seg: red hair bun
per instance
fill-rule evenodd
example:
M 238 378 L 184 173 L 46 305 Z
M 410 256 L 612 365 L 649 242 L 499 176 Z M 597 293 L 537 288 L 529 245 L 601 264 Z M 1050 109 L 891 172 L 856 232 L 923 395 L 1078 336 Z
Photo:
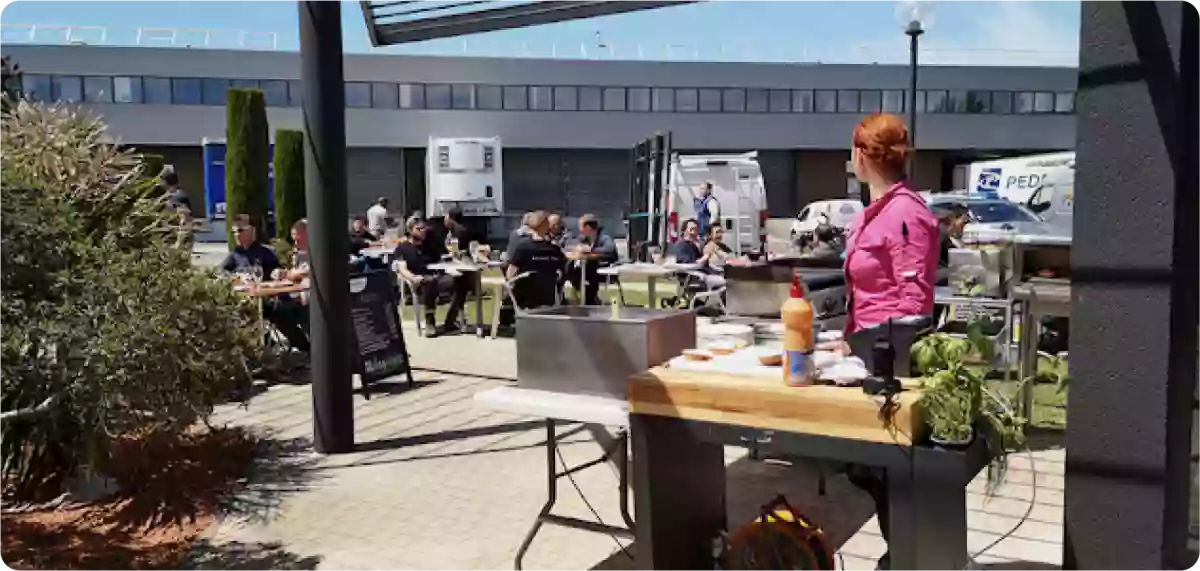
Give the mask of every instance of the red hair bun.
M 876 113 L 864 119 L 855 129 L 853 135 L 853 145 L 877 169 L 882 172 L 892 174 L 903 172 L 910 152 L 909 133 L 904 121 L 892 114 Z

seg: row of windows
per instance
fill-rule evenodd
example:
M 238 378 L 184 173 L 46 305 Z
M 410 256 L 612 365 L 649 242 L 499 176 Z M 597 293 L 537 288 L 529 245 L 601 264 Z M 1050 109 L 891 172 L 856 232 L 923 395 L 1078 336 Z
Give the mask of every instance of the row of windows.
M 384 83 L 346 82 L 345 89 L 346 106 L 350 108 L 500 110 L 529 111 L 596 111 L 690 113 L 836 113 L 907 112 L 907 90 L 716 88 L 680 88 L 450 84 Z M 191 105 L 225 105 L 227 89 L 233 87 L 261 88 L 268 106 L 300 106 L 302 91 L 298 80 L 252 80 L 242 79 L 31 75 L 24 75 L 25 94 L 33 100 L 102 103 L 135 103 Z M 1074 113 L 1074 92 L 955 90 L 922 90 L 917 93 L 916 110 L 921 113 L 990 114 Z

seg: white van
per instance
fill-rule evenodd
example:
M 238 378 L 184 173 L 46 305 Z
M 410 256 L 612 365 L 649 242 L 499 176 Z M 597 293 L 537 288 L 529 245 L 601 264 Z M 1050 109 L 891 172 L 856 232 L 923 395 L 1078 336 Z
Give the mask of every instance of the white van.
M 811 237 L 819 223 L 820 216 L 824 214 L 831 226 L 846 231 L 856 215 L 865 209 L 860 199 L 838 199 L 814 201 L 801 210 L 792 226 L 792 239 L 795 240 L 802 237 Z
M 725 243 L 738 255 L 753 251 L 760 251 L 765 248 L 767 211 L 765 186 L 756 152 L 734 155 L 676 155 L 671 156 L 669 186 L 665 189 L 666 235 L 670 243 L 678 239 L 680 226 L 684 221 L 696 217 L 694 204 L 704 183 L 712 183 L 712 194 L 718 205 L 716 218 L 711 223 L 721 223 L 726 230 Z

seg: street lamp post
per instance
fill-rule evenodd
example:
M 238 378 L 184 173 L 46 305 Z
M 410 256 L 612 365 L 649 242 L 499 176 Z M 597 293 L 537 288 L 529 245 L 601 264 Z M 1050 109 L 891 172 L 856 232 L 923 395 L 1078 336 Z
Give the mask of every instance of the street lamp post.
M 910 81 L 907 106 L 909 117 L 908 123 L 911 151 L 909 155 L 907 166 L 907 174 L 911 181 L 915 176 L 915 163 L 917 104 L 918 55 L 919 38 L 933 23 L 934 19 L 933 6 L 931 2 L 914 1 L 905 1 L 898 4 L 896 10 L 896 18 L 904 28 L 905 34 L 909 36 L 910 58 Z
M 910 180 L 914 177 L 915 161 L 916 127 L 916 112 L 918 65 L 918 53 L 919 37 L 925 32 L 918 20 L 911 20 L 904 32 L 910 37 L 910 81 L 908 97 L 909 127 L 910 144 L 913 148 L 908 157 L 907 171 Z

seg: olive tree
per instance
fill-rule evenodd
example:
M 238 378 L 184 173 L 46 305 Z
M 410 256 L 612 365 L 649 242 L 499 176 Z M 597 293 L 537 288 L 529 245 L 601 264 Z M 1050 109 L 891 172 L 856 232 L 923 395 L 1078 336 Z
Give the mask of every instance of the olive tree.
M 180 222 L 168 211 L 162 190 L 144 175 L 139 157 L 106 141 L 103 124 L 76 109 L 20 101 L 4 112 L 0 141 L 0 260 L 4 268 L 0 282 L 0 374 L 2 378 L 0 444 L 5 482 L 20 499 L 61 492 L 81 467 L 103 470 L 112 439 L 151 430 L 185 430 L 210 414 L 243 374 L 242 364 L 255 345 L 254 306 L 211 275 L 192 266 L 190 251 L 175 246 Z

